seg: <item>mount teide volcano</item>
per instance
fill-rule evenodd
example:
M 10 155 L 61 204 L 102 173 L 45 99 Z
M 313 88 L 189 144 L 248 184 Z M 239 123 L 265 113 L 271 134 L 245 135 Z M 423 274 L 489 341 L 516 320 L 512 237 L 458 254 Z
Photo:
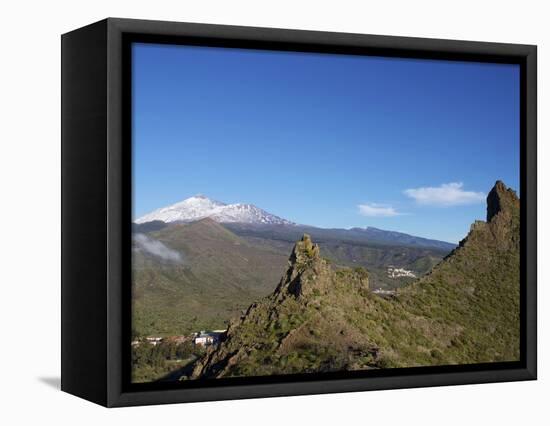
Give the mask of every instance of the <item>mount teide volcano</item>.
M 270 213 L 252 204 L 237 203 L 232 205 L 213 200 L 203 195 L 196 195 L 175 204 L 155 210 L 135 220 L 135 230 L 139 232 L 146 232 L 160 229 L 167 224 L 192 222 L 206 218 L 222 224 L 237 234 L 243 236 L 286 241 L 292 244 L 305 233 L 310 234 L 316 241 L 342 241 L 352 243 L 364 243 L 425 248 L 447 251 L 454 249 L 456 245 L 447 242 L 419 237 L 399 232 L 382 230 L 373 227 L 344 229 L 334 228 L 322 228 L 306 225 L 300 225 Z
M 199 194 L 172 205 L 158 209 L 135 220 L 135 223 L 140 224 L 155 221 L 162 221 L 166 223 L 179 222 L 190 222 L 206 218 L 210 218 L 215 221 L 221 223 L 240 223 L 274 225 L 293 225 L 292 222 L 267 212 L 251 204 L 226 204 L 218 201 L 212 200 L 205 196 Z

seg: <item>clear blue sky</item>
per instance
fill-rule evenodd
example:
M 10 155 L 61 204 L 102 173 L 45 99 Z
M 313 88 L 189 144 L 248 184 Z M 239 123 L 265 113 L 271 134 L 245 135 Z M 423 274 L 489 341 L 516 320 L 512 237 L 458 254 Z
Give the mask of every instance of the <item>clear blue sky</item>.
M 456 243 L 465 236 L 473 220 L 486 218 L 484 197 L 498 178 L 518 191 L 519 187 L 519 67 L 512 65 L 402 59 L 199 47 L 135 44 L 133 50 L 134 217 L 200 193 L 227 203 L 248 202 L 297 223 L 326 227 L 373 226 Z

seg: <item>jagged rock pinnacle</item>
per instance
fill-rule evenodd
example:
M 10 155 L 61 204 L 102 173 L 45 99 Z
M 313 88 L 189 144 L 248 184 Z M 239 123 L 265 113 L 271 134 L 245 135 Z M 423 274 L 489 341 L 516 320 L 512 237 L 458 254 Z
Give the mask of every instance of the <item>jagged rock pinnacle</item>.
M 296 298 L 307 298 L 314 294 L 320 295 L 325 294 L 330 290 L 334 283 L 339 280 L 347 283 L 351 286 L 356 285 L 363 288 L 368 288 L 368 274 L 366 270 L 362 268 L 340 268 L 338 277 L 331 268 L 330 262 L 320 256 L 320 246 L 313 243 L 309 235 L 304 234 L 301 240 L 297 241 L 289 258 L 288 267 L 279 284 L 274 293 L 275 298 L 285 298 L 290 295 Z
M 508 211 L 519 205 L 519 200 L 515 192 L 511 189 L 506 187 L 506 186 L 502 181 L 498 180 L 487 196 L 487 222 L 491 222 L 492 218 L 502 211 Z
M 320 255 L 320 250 L 318 245 L 313 243 L 309 235 L 304 234 L 301 240 L 297 241 L 289 258 L 288 266 L 287 270 L 275 292 L 275 294 L 283 296 L 289 293 L 296 297 L 301 296 L 306 290 L 303 284 L 308 281 L 310 277 L 320 274 L 327 266 Z
M 319 258 L 320 254 L 319 246 L 317 244 L 313 244 L 311 238 L 308 234 L 304 234 L 301 240 L 296 243 L 293 250 L 289 260 L 290 260 L 291 264 L 305 264 L 309 263 L 314 260 Z

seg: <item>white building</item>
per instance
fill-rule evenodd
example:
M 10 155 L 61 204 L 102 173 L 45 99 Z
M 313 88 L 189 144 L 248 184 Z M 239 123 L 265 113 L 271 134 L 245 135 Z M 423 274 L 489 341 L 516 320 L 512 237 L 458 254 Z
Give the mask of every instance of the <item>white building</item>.
M 209 335 L 198 335 L 194 340 L 195 345 L 204 346 L 210 345 L 214 343 L 214 337 Z
M 221 340 L 222 336 L 227 330 L 215 330 L 210 332 L 202 331 L 194 336 L 194 341 L 195 345 L 204 346 L 216 344 Z
M 411 270 L 407 270 L 403 268 L 397 268 L 391 266 L 387 268 L 387 273 L 389 278 L 407 277 L 412 278 L 416 278 L 416 275 Z
M 155 346 L 161 343 L 163 339 L 162 337 L 154 337 L 150 336 L 152 337 L 146 337 L 146 341 L 150 344 L 154 346 Z

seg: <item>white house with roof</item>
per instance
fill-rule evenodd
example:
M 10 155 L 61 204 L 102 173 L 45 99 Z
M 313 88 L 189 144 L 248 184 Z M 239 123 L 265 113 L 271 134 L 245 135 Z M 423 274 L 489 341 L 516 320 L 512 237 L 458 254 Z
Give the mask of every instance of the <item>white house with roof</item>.
M 227 330 L 215 330 L 210 332 L 202 331 L 194 337 L 194 341 L 195 345 L 204 346 L 215 344 L 219 342 L 221 337 Z
M 214 337 L 206 334 L 205 335 L 199 334 L 200 335 L 196 336 L 194 341 L 195 345 L 204 346 L 210 345 L 214 343 Z

